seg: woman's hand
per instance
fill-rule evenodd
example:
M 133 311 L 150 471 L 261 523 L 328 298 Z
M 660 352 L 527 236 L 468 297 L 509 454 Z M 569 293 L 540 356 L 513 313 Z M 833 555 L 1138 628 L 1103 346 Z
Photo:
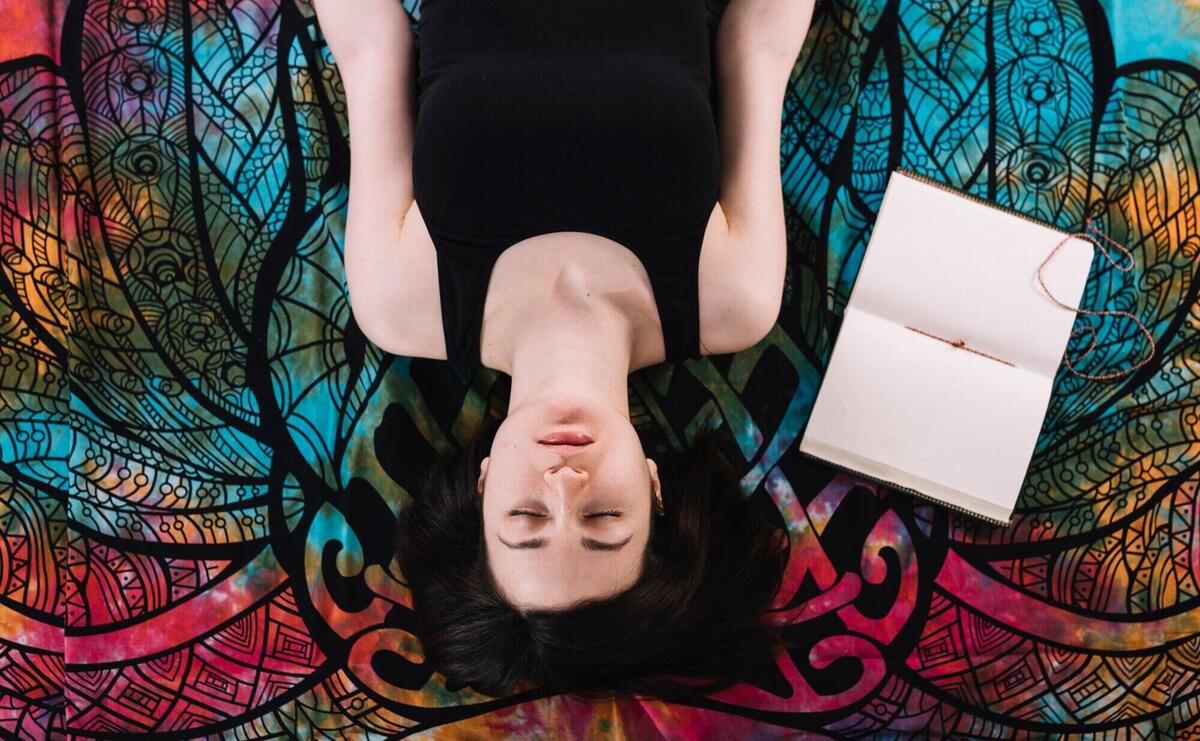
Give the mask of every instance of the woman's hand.
M 401 35 L 412 35 L 411 21 L 400 0 L 295 0 L 299 5 L 309 4 L 316 11 L 319 28 L 339 67 L 352 62 L 359 57 L 380 54 L 395 53 Z

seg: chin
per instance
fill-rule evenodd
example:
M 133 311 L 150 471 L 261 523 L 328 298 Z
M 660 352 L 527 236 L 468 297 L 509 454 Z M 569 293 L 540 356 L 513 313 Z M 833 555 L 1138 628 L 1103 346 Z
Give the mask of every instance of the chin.
M 597 416 L 596 407 L 588 398 L 583 396 L 577 397 L 570 395 L 562 395 L 545 404 L 545 418 L 554 424 L 571 424 L 593 419 Z

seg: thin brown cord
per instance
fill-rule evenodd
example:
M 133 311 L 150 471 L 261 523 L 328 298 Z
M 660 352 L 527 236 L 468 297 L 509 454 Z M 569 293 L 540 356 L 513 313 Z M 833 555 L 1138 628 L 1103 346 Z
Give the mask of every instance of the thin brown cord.
M 1153 336 L 1145 325 L 1133 313 L 1117 310 L 1092 310 L 1081 307 L 1077 309 L 1060 301 L 1052 295 L 1042 279 L 1042 270 L 1049 261 L 1070 238 L 1077 237 L 1092 242 L 1115 269 L 1125 272 L 1131 271 L 1135 265 L 1132 253 L 1126 248 L 1102 233 L 1097 233 L 1099 237 L 1123 252 L 1128 258 L 1128 267 L 1119 266 L 1104 246 L 1090 231 L 1092 227 L 1092 217 L 1087 216 L 1084 223 L 1084 231 L 1072 233 L 1065 236 L 1039 266 L 1037 276 L 1040 285 L 1050 299 L 1064 309 L 1099 316 L 1106 315 L 1127 317 L 1133 320 L 1148 340 L 1150 351 L 1144 358 L 1134 365 L 1121 371 L 1104 374 L 1086 374 L 1077 370 L 1069 357 L 1064 356 L 1064 360 L 1070 371 L 1080 377 L 1092 380 L 1110 380 L 1124 376 L 1149 362 L 1156 352 L 1156 346 Z M 1092 326 L 1084 325 L 1072 330 L 1071 337 L 1083 330 L 1090 333 L 1090 342 L 1086 350 L 1074 360 L 1081 361 L 1095 349 L 1097 342 L 1096 330 Z
M 953 340 L 920 329 L 909 325 L 904 325 L 909 329 L 919 333 L 942 341 L 954 346 L 1000 362 L 1009 366 L 1016 367 L 1014 363 L 1008 361 L 966 345 L 965 341 L 961 339 Z
M 1136 364 L 1124 370 L 1105 374 L 1088 374 L 1078 371 L 1069 357 L 1063 356 L 1069 370 L 1077 376 L 1093 380 L 1108 380 L 1124 376 L 1149 362 L 1156 352 L 1156 346 L 1153 337 L 1146 326 L 1133 313 L 1117 310 L 1093 310 L 1073 307 L 1060 301 L 1052 295 L 1042 278 L 1042 269 L 1067 241 L 1076 236 L 1092 243 L 1117 270 L 1128 272 L 1134 268 L 1134 258 L 1129 250 L 1102 233 L 1097 236 L 1119 249 L 1129 258 L 1129 267 L 1122 267 L 1117 264 L 1103 244 L 1090 233 L 1092 218 L 1087 216 L 1084 223 L 1084 231 L 1067 234 L 1044 259 L 1037 269 L 1037 279 L 1046 295 L 1057 305 L 1069 311 L 1095 315 L 1126 316 L 1133 320 L 1149 341 L 1150 353 Z M 971 347 L 962 338 L 954 340 L 905 324 L 908 329 L 1013 367 L 1015 364 Z M 1072 330 L 1072 336 L 1081 331 L 1089 332 L 1091 337 L 1089 347 L 1075 359 L 1079 362 L 1093 351 L 1097 343 L 1097 334 L 1093 327 L 1085 325 Z

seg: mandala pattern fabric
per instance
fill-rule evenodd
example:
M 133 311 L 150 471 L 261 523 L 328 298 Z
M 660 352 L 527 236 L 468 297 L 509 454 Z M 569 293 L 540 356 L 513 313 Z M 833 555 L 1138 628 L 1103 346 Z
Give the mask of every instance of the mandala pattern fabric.
M 630 377 L 631 417 L 651 450 L 683 449 L 713 408 L 737 437 L 747 495 L 771 497 L 790 527 L 790 563 L 777 605 L 805 644 L 779 657 L 771 687 L 744 685 L 676 705 L 652 700 L 585 703 L 535 690 L 499 699 L 450 689 L 425 664 L 411 626 L 410 596 L 393 559 L 389 525 L 412 497 L 420 470 L 469 439 L 487 414 L 504 413 L 508 379 L 488 369 L 464 378 L 439 361 L 389 356 L 365 340 L 350 314 L 342 260 L 350 153 L 344 87 L 311 9 L 292 0 L 0 0 L 0 734 L 15 738 L 209 737 L 234 739 L 492 735 L 629 737 L 1200 737 L 1200 654 L 1200 3 L 1184 0 L 821 0 L 787 91 L 780 153 L 789 228 L 788 281 L 778 325 L 754 349 L 643 369 Z M 996 528 L 814 464 L 796 452 L 891 169 L 905 167 L 1068 229 L 1088 216 L 1135 256 L 1130 274 L 1096 259 L 1082 305 L 1133 312 L 1152 330 L 1159 353 L 1122 381 L 1100 384 L 1060 372 L 1012 526 Z M 1082 369 L 1107 368 L 1141 356 L 1140 330 L 1116 317 L 1081 317 L 1100 342 Z M 419 2 L 403 0 L 419 34 Z M 712 1 L 708 19 L 714 31 L 724 3 Z

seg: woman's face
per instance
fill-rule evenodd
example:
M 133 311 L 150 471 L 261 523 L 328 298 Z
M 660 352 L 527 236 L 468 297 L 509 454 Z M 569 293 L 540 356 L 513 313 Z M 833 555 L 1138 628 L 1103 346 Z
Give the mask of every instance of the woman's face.
M 489 456 L 482 461 L 478 489 L 483 497 L 483 526 L 487 558 L 495 580 L 506 600 L 519 609 L 552 609 L 625 590 L 638 578 L 649 537 L 651 512 L 662 497 L 656 464 L 646 456 L 631 422 L 617 411 L 583 401 L 577 404 L 543 402 L 527 404 L 509 414 L 497 430 Z M 537 442 L 560 430 L 582 431 L 593 440 L 590 444 L 561 450 Z

